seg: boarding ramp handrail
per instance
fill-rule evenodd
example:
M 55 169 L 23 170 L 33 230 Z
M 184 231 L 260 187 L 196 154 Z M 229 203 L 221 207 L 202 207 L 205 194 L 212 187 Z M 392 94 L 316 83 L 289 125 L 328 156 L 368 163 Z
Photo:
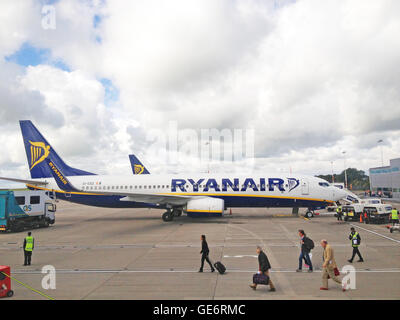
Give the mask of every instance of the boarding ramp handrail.
M 352 203 L 361 203 L 361 198 L 360 198 L 355 194 L 346 188 L 343 189 L 343 191 L 346 192 L 346 195 L 342 200 L 348 201 Z

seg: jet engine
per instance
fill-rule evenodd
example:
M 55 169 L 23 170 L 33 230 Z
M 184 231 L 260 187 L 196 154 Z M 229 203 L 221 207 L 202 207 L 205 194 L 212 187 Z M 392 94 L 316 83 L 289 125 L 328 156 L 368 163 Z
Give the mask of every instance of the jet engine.
M 201 217 L 206 216 L 222 216 L 224 211 L 224 200 L 217 198 L 207 197 L 203 197 L 198 199 L 193 199 L 189 201 L 184 209 L 188 216 L 197 216 Z

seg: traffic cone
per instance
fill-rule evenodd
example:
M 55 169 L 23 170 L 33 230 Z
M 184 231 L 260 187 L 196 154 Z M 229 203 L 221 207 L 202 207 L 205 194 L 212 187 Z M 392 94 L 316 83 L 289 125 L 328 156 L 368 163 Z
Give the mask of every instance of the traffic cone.
M 362 214 L 360 214 L 360 223 L 364 222 L 363 221 Z
M 228 214 L 232 215 L 232 209 L 230 207 L 230 213 Z

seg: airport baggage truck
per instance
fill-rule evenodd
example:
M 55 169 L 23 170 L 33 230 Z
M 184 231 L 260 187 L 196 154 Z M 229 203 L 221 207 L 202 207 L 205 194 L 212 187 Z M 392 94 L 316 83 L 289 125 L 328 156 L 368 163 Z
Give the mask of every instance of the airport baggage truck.
M 25 229 L 29 229 L 41 227 L 47 227 L 55 222 L 55 218 L 56 206 L 44 191 L 20 190 L 22 191 L 0 191 L 0 231 L 6 232 L 9 231 L 21 231 Z
M 390 217 L 392 209 L 392 206 L 387 204 L 371 204 L 369 205 L 364 207 L 364 215 L 366 214 L 365 224 L 366 223 L 377 223 L 375 224 L 389 223 L 390 221 Z
M 360 216 L 363 212 L 364 205 L 363 207 L 363 205 L 354 203 L 355 204 L 347 205 L 343 206 L 342 209 L 344 221 L 358 221 L 360 220 Z
M 9 266 L 1 266 L 0 264 L 0 298 L 3 297 L 9 297 L 13 296 L 13 290 L 11 290 L 10 268 Z

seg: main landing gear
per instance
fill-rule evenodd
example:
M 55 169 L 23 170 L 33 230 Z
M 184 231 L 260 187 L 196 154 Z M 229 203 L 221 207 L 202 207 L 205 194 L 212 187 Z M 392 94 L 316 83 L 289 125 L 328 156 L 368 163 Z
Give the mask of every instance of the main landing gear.
M 314 216 L 313 212 L 309 209 L 306 213 L 305 216 L 306 218 L 310 219 Z
M 162 220 L 166 222 L 172 221 L 174 217 L 180 217 L 182 214 L 182 210 L 180 210 L 175 208 L 173 209 L 168 209 L 162 216 Z

